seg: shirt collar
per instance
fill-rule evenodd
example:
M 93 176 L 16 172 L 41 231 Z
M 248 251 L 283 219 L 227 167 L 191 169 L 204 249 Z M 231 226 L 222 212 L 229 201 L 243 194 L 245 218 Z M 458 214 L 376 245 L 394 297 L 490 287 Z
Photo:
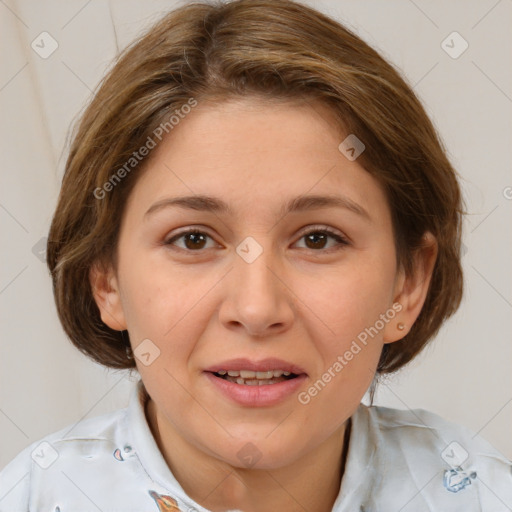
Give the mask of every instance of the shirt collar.
M 339 494 L 333 506 L 333 512 L 352 512 L 360 509 L 360 505 L 370 498 L 372 491 L 372 482 L 374 475 L 375 459 L 379 433 L 375 429 L 367 406 L 361 403 L 351 417 L 352 424 L 344 473 L 342 477 Z
M 167 464 L 154 438 L 147 420 L 145 412 L 145 407 L 149 398 L 148 394 L 141 379 L 139 379 L 132 391 L 128 411 L 128 419 L 135 449 L 141 463 L 149 477 L 160 486 L 175 497 L 186 503 L 192 504 L 199 511 L 205 511 L 207 510 L 194 502 L 185 492 L 174 476 Z

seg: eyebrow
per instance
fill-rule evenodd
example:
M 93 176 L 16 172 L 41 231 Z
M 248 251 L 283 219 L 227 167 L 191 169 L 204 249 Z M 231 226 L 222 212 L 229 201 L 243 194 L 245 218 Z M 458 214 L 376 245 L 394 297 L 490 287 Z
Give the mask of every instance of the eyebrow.
M 358 215 L 371 222 L 371 217 L 363 207 L 346 196 L 316 195 L 304 195 L 293 198 L 285 205 L 281 209 L 279 213 L 280 218 L 291 212 L 296 212 L 333 207 L 344 208 Z M 159 201 L 153 204 L 144 215 L 144 219 L 163 209 L 171 207 L 177 207 L 185 209 L 223 214 L 233 215 L 233 211 L 226 202 L 218 198 L 204 195 L 195 195 L 191 196 L 187 196 L 168 198 Z

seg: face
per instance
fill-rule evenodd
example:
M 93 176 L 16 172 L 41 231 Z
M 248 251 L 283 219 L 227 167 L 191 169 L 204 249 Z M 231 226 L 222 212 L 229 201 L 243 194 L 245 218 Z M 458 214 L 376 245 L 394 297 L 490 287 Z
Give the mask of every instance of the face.
M 337 130 L 328 110 L 321 105 L 291 104 L 272 105 L 254 100 L 216 104 L 200 103 L 155 150 L 153 158 L 132 191 L 124 213 L 119 239 L 117 268 L 109 277 L 110 288 L 105 296 L 96 295 L 105 322 L 117 329 L 128 329 L 139 373 L 166 429 L 198 451 L 234 466 L 243 467 L 244 450 L 258 454 L 257 468 L 278 468 L 312 451 L 341 428 L 359 404 L 373 377 L 383 345 L 403 337 L 407 331 L 398 331 L 396 323 L 411 320 L 404 277 L 397 270 L 390 209 L 381 186 L 358 162 L 347 159 L 337 148 L 346 136 Z M 241 370 L 275 373 L 235 373 Z

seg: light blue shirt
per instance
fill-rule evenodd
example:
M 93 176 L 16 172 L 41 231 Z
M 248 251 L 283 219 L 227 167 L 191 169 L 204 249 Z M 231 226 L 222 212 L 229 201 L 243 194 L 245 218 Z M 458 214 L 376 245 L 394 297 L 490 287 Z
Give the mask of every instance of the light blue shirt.
M 406 411 L 361 404 L 352 417 L 352 426 L 345 471 L 333 512 L 501 512 L 512 511 L 512 463 L 492 447 L 489 443 L 466 428 L 450 423 L 436 415 L 421 409 Z M 30 445 L 11 461 L 0 474 L 0 512 L 89 512 L 99 510 L 103 512 L 149 512 L 154 511 L 209 512 L 188 496 L 174 477 L 157 446 L 145 416 L 146 391 L 140 379 L 134 387 L 128 407 L 99 417 L 89 419 L 50 435 Z

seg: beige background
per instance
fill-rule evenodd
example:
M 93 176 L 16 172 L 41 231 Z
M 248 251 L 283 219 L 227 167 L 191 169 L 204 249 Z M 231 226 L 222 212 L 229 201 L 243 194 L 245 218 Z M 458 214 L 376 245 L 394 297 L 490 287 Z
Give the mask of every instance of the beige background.
M 380 388 L 376 403 L 399 408 L 425 408 L 479 432 L 512 459 L 512 414 L 511 271 L 512 251 L 510 235 L 512 202 L 511 145 L 512 72 L 510 63 L 512 4 L 510 0 L 437 1 L 326 0 L 308 3 L 345 22 L 401 69 L 432 117 L 462 178 L 468 213 L 464 235 L 467 294 L 458 314 L 447 324 L 426 353 Z M 172 1 L 77 1 L 1 0 L 0 5 L 0 59 L 1 158 L 0 219 L 2 238 L 2 262 L 0 266 L 1 346 L 0 369 L 0 469 L 24 447 L 47 434 L 74 423 L 126 405 L 131 382 L 125 373 L 105 370 L 86 359 L 67 340 L 57 319 L 48 272 L 37 254 L 38 242 L 47 234 L 63 170 L 68 129 L 117 52 L 150 23 L 177 4 Z M 452 31 L 458 31 L 470 46 L 457 60 L 450 57 L 440 45 Z M 35 53 L 30 44 L 45 30 L 58 42 L 58 49 L 45 60 Z

